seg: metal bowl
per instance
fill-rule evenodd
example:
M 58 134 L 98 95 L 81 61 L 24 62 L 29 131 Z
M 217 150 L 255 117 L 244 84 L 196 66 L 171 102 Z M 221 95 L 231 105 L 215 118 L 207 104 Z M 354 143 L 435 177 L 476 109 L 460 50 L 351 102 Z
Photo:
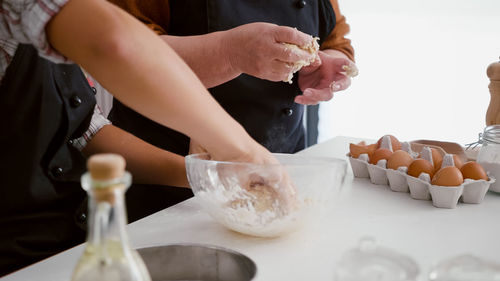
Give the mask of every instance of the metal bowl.
M 215 246 L 196 244 L 176 244 L 161 246 L 137 249 L 145 263 L 151 276 L 153 281 L 158 281 L 181 280 L 186 281 L 190 280 L 207 281 L 247 281 L 251 280 L 255 277 L 257 270 L 255 263 L 248 257 L 235 251 Z
M 218 222 L 232 230 L 249 235 L 264 237 L 276 237 L 290 232 L 297 229 L 307 223 L 313 222 L 324 213 L 325 207 L 334 205 L 333 199 L 337 198 L 346 174 L 347 161 L 341 159 L 322 157 L 315 157 L 291 154 L 273 154 L 280 164 L 268 164 L 260 165 L 249 163 L 216 161 L 210 160 L 208 154 L 194 154 L 186 156 L 186 164 L 188 179 L 195 196 L 204 209 L 208 213 Z

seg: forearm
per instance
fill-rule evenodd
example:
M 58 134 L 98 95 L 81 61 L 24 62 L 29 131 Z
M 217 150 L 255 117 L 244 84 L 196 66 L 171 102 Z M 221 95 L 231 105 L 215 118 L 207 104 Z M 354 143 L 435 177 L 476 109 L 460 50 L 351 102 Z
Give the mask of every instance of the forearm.
M 163 35 L 161 37 L 183 59 L 195 73 L 202 82 L 206 88 L 210 88 L 222 84 L 235 78 L 242 73 L 231 67 L 228 57 L 228 53 L 224 51 L 225 44 L 224 35 L 225 31 L 196 36 L 185 36 L 181 37 L 177 36 Z
M 185 187 L 189 186 L 187 180 L 184 159 L 184 157 L 161 149 L 145 142 L 129 133 L 118 128 L 112 125 L 106 125 L 93 137 L 82 151 L 86 157 L 98 153 L 116 153 L 121 155 L 127 160 L 127 170 L 131 172 L 135 183 L 165 185 Z
M 47 28 L 49 41 L 55 49 L 82 66 L 118 99 L 141 114 L 163 125 L 183 133 L 196 140 L 209 151 L 217 152 L 219 158 L 233 158 L 235 151 L 242 151 L 253 144 L 244 129 L 225 112 L 209 94 L 187 65 L 155 34 L 145 26 L 123 11 L 109 3 L 99 0 L 72 0 L 52 19 Z

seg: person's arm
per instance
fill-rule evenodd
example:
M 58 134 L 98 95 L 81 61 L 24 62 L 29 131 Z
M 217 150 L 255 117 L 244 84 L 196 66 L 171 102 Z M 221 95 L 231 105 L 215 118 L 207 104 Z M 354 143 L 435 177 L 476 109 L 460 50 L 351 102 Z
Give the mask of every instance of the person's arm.
M 97 153 L 116 153 L 121 155 L 126 159 L 127 165 L 127 170 L 132 173 L 134 182 L 138 183 L 147 184 L 167 185 L 171 186 L 188 187 L 188 184 L 185 167 L 184 157 L 158 148 L 113 125 L 106 125 L 100 129 L 86 145 L 82 152 L 86 156 L 90 156 Z
M 165 35 L 160 37 L 166 42 L 182 57 L 207 88 L 216 86 L 231 80 L 243 73 L 259 78 L 272 81 L 285 81 L 292 70 L 291 65 L 299 61 L 310 61 L 315 55 L 301 49 L 293 50 L 280 43 L 288 43 L 300 46 L 306 46 L 312 43 L 312 37 L 293 28 L 267 23 L 259 22 L 242 25 L 226 31 L 216 32 L 195 36 L 173 36 Z
M 230 30 L 194 36 L 172 36 L 167 34 L 170 22 L 169 0 L 108 0 L 123 9 L 141 21 L 158 34 L 185 61 L 207 88 L 211 88 L 231 80 L 244 73 L 263 79 L 274 81 L 285 81 L 292 69 L 289 65 L 301 60 L 307 61 L 312 55 L 304 51 L 292 52 L 279 42 L 284 42 L 304 46 L 311 43 L 312 37 L 292 28 L 266 23 L 254 23 L 241 26 Z
M 145 26 L 126 13 L 110 3 L 100 0 L 71 0 L 51 20 L 46 28 L 47 36 L 52 47 L 83 67 L 106 88 L 125 104 L 145 116 L 163 125 L 183 133 L 200 143 L 215 159 L 260 162 L 275 162 L 270 153 L 250 138 L 242 126 L 229 116 L 210 95 L 186 64 L 156 35 Z

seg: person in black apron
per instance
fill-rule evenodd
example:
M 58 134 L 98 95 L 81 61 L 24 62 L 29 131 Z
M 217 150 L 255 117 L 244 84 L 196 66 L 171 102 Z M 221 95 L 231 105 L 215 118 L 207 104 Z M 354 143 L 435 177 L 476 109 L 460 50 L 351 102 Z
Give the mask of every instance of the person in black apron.
M 236 78 L 219 86 L 209 89 L 210 92 L 229 114 L 241 124 L 253 138 L 272 152 L 287 153 L 294 153 L 305 148 L 305 130 L 303 124 L 304 106 L 294 102 L 294 98 L 302 93 L 296 82 L 296 75 L 292 84 L 280 82 L 273 82 L 242 74 Z M 242 1 L 227 0 L 207 1 L 175 1 L 169 1 L 170 7 L 170 18 L 168 34 L 176 36 L 198 35 L 213 32 L 231 29 L 250 22 L 266 22 L 284 26 L 296 27 L 300 31 L 320 38 L 320 43 L 328 36 L 335 25 L 335 14 L 328 0 L 308 1 L 307 5 L 284 5 L 282 0 Z M 113 107 L 108 118 L 116 125 L 157 146 L 182 155 L 187 155 L 189 148 L 189 139 L 185 136 L 149 120 L 143 116 L 135 112 L 115 99 L 113 103 Z
M 75 13 L 96 11 L 118 12 L 109 21 L 119 18 L 121 23 L 126 22 L 129 29 L 136 28 L 143 29 L 142 25 L 104 2 L 80 0 L 69 3 L 59 12 L 45 5 L 50 0 L 32 0 L 30 6 L 40 18 L 51 19 L 47 27 L 43 19 L 37 22 L 25 10 L 28 1 L 4 0 L 0 5 L 4 12 L 0 26 L 0 48 L 2 52 L 0 94 L 0 145 L 3 149 L 1 160 L 0 217 L 0 276 L 47 257 L 84 241 L 86 229 L 86 195 L 80 186 L 80 177 L 85 170 L 85 157 L 73 144 L 76 138 L 80 140 L 91 124 L 95 106 L 94 93 L 77 64 L 56 64 L 40 57 L 37 50 L 44 50 L 47 55 L 55 49 L 44 49 L 48 44 L 65 48 L 60 54 L 71 53 L 70 59 L 79 60 L 89 65 L 112 69 L 110 65 L 90 57 L 83 58 L 75 53 L 75 44 L 80 45 L 78 51 L 89 51 L 81 38 L 63 30 L 85 29 L 85 21 L 73 21 Z M 148 160 L 148 164 L 130 172 L 135 175 L 141 174 L 143 178 L 155 178 L 160 185 L 176 178 L 187 185 L 183 157 L 176 155 L 177 162 L 170 164 L 172 154 L 149 145 L 113 126 L 104 126 L 92 139 L 84 149 L 87 153 L 124 151 L 124 156 L 143 157 L 138 165 Z M 191 97 L 204 100 L 221 122 L 225 122 L 232 130 L 221 130 L 207 123 L 207 130 L 216 134 L 211 140 L 215 158 L 237 156 L 247 149 L 256 153 L 241 156 L 241 161 L 265 162 L 274 160 L 269 153 L 245 134 L 241 127 L 216 105 L 191 72 L 184 71 L 186 81 L 172 82 L 172 87 L 182 86 Z M 142 65 L 159 73 L 185 67 L 176 55 L 163 56 L 163 62 Z M 130 58 L 109 53 L 110 49 L 105 47 L 99 50 L 101 54 L 107 54 L 116 62 L 129 62 Z M 165 46 L 152 34 L 146 34 L 140 39 L 155 45 L 161 50 Z M 127 83 L 146 85 L 153 91 L 164 93 L 163 89 L 147 83 L 147 78 Z M 192 127 L 205 125 L 201 117 L 191 121 Z M 139 58 L 147 58 L 140 51 L 147 53 L 148 47 L 138 48 Z M 131 76 L 122 73 L 113 77 L 119 81 Z M 172 164 L 177 174 L 170 177 L 172 170 L 164 169 Z M 231 134 L 235 130 L 239 132 L 226 141 L 226 134 Z M 141 103 L 151 110 L 159 106 Z M 42 31 L 30 30 L 31 26 L 42 27 Z M 101 30 L 97 37 L 108 34 L 107 30 Z M 87 33 L 85 39 L 94 38 L 94 33 Z M 40 36 L 46 36 L 58 42 L 44 40 Z M 137 43 L 135 38 L 128 38 L 126 42 Z M 134 203 L 140 198 L 128 196 Z M 168 107 L 161 95 L 162 105 Z M 95 24 L 95 19 L 90 19 L 89 24 Z M 181 107 L 188 112 L 185 102 Z M 128 146 L 122 144 L 126 137 Z M 143 210 L 145 203 L 137 207 Z M 161 159 L 154 157 L 162 153 Z M 13 57 L 9 50 L 15 50 Z M 168 115 L 156 114 L 163 118 Z M 174 123 L 166 119 L 164 123 Z M 167 199 L 171 196 L 163 192 Z M 19 42 L 32 42 L 25 45 Z M 161 160 L 152 163 L 152 159 Z M 118 83 L 109 82 L 114 86 Z
M 2 134 L 10 137 L 2 137 L 0 146 L 4 148 L 2 155 L 2 170 L 12 171 L 3 175 L 0 199 L 0 265 L 0 276 L 6 273 L 66 249 L 84 241 L 86 230 L 85 222 L 86 196 L 79 183 L 79 178 L 85 170 L 85 160 L 81 153 L 70 144 L 72 140 L 82 135 L 87 129 L 94 110 L 95 102 L 94 94 L 77 65 L 57 65 L 39 57 L 34 47 L 30 45 L 20 45 L 2 80 L 0 87 L 0 115 Z
M 197 0 L 185 1 L 169 0 L 169 23 L 161 26 L 168 26 L 168 34 L 175 36 L 199 35 L 232 29 L 252 22 L 265 22 L 283 26 L 295 27 L 303 32 L 320 38 L 320 44 L 326 39 L 335 27 L 336 19 L 335 13 L 329 0 L 295 1 L 265 0 L 257 1 L 215 0 L 207 1 Z M 253 138 L 272 152 L 285 153 L 294 153 L 305 148 L 306 142 L 303 123 L 304 105 L 295 102 L 295 98 L 302 93 L 297 82 L 297 75 L 294 76 L 293 83 L 273 82 L 244 74 L 208 90 L 229 114 L 241 124 Z M 190 141 L 188 137 L 150 120 L 114 99 L 112 109 L 108 117 L 114 124 L 155 145 L 181 155 L 188 155 Z M 159 4 L 157 10 L 151 9 L 151 14 L 138 15 L 136 10 L 144 10 L 145 6 L 155 7 L 154 4 L 133 0 L 112 0 L 110 1 L 133 13 L 143 21 L 148 22 L 148 18 L 155 22 L 157 13 L 162 11 Z M 163 0 L 157 0 L 158 4 Z
M 2 154 L 1 169 L 10 173 L 2 173 L 2 187 L 0 191 L 0 269 L 0 276 L 7 273 L 76 245 L 85 241 L 87 210 L 87 195 L 80 185 L 80 177 L 86 170 L 86 160 L 82 153 L 72 145 L 73 140 L 81 136 L 88 128 L 96 104 L 94 93 L 78 65 L 70 64 L 56 64 L 38 56 L 37 50 L 32 45 L 19 45 L 0 85 L 0 115 L 2 134 L 9 137 L 0 137 L 0 146 L 6 148 Z M 133 184 L 126 196 L 129 223 L 190 197 L 192 193 L 190 189 L 184 188 L 185 193 L 174 193 L 166 186 L 145 185 Z

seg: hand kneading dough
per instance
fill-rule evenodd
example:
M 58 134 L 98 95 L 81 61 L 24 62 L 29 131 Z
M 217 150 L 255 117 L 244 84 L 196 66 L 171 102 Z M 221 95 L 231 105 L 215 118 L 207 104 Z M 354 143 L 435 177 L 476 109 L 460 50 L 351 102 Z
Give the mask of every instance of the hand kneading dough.
M 310 64 L 318 59 L 319 59 L 318 53 L 319 49 L 319 45 L 317 41 L 320 39 L 316 37 L 312 39 L 312 40 L 309 45 L 303 46 L 298 46 L 293 44 L 285 43 L 281 43 L 285 45 L 285 46 L 293 51 L 305 50 L 311 54 L 310 58 L 307 60 L 301 60 L 291 64 L 292 69 L 287 78 L 287 79 L 283 80 L 283 82 L 287 82 L 291 84 L 292 84 L 292 82 L 293 74 L 301 69 L 302 67 L 310 65 Z
M 234 208 L 250 207 L 258 214 L 266 212 L 274 212 L 278 217 L 286 215 L 297 207 L 296 189 L 288 180 L 279 180 L 277 181 L 264 178 L 256 174 L 252 174 L 248 179 L 248 181 L 244 182 L 242 186 L 246 195 L 239 199 L 233 200 L 229 205 Z

